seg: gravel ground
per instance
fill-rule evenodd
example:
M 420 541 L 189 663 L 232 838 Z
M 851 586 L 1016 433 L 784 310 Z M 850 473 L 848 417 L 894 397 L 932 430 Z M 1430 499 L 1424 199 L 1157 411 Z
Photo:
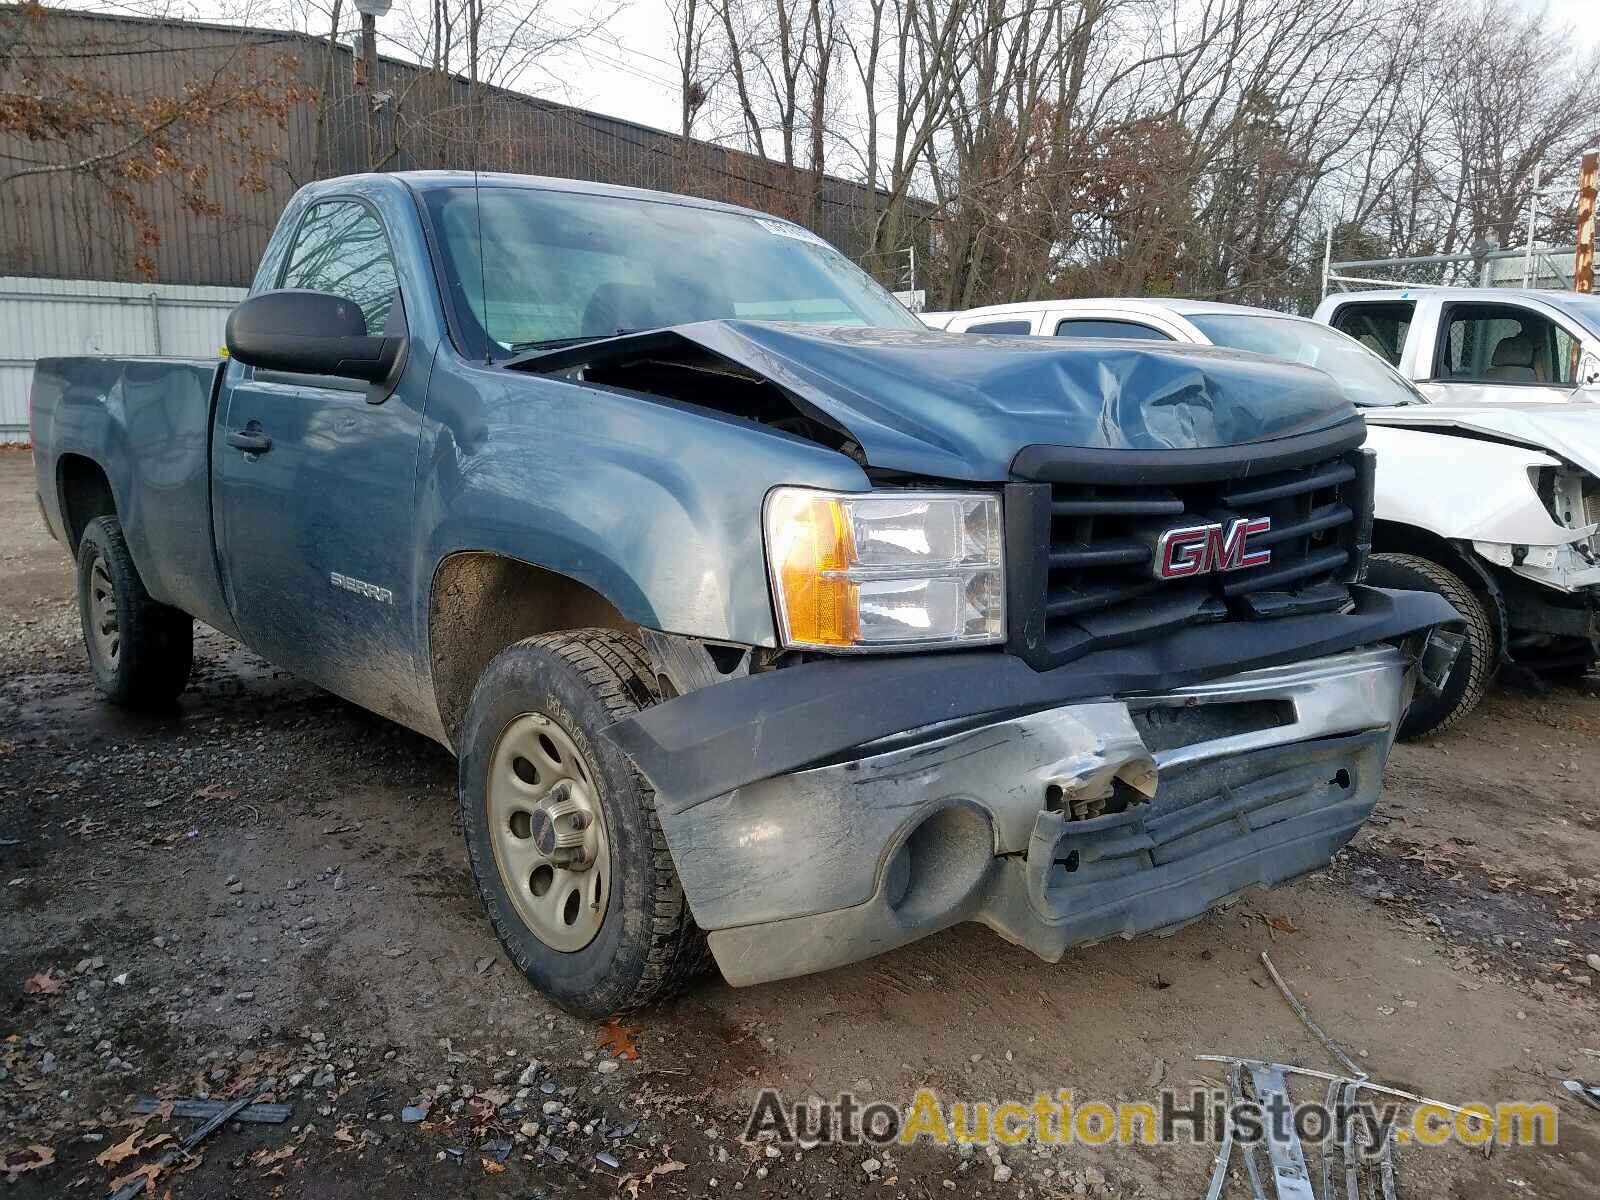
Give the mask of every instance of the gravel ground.
M 1335 1069 L 1267 981 L 1256 956 L 1265 947 L 1319 1020 L 1375 1077 L 1451 1101 L 1554 1100 L 1562 1118 L 1559 1147 L 1405 1149 L 1398 1158 L 1402 1197 L 1593 1196 L 1600 1190 L 1600 1116 L 1559 1097 L 1560 1078 L 1600 1075 L 1600 977 L 1585 959 L 1600 951 L 1600 693 L 1593 683 L 1536 694 L 1501 690 L 1450 736 L 1397 750 L 1378 817 L 1331 869 L 1210 916 L 1172 937 L 1093 947 L 1046 965 L 979 928 L 963 928 L 865 964 L 779 985 L 736 991 L 714 979 L 615 1028 L 576 1021 L 548 1005 L 506 964 L 473 898 L 453 809 L 454 761 L 437 746 L 285 675 L 214 632 L 200 636 L 194 684 L 170 716 L 133 719 L 96 701 L 83 663 L 67 556 L 37 521 L 28 455 L 0 452 L 0 1162 L 14 1196 L 100 1195 L 196 1127 L 191 1119 L 130 1114 L 135 1097 L 231 1097 L 263 1090 L 292 1109 L 283 1125 L 229 1124 L 206 1141 L 193 1161 L 160 1174 L 156 1194 L 175 1197 L 466 1197 L 787 1195 L 1199 1197 L 1212 1165 L 1207 1148 L 1011 1147 L 999 1153 L 745 1145 L 737 1137 L 758 1087 L 774 1086 L 795 1102 L 845 1089 L 902 1107 L 923 1084 L 947 1098 L 1001 1098 L 1069 1087 L 1079 1099 L 1152 1099 L 1157 1086 L 1222 1079 L 1197 1053 L 1242 1054 Z

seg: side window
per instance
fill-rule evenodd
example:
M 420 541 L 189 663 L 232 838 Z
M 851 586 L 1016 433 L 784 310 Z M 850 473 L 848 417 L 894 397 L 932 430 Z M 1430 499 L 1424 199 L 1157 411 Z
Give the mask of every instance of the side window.
M 1582 352 L 1582 342 L 1563 327 L 1552 322 L 1551 326 L 1553 337 L 1551 363 L 1552 383 L 1562 386 L 1579 386 L 1579 362 Z
M 1032 332 L 1032 321 L 1024 318 L 1020 319 L 998 320 L 970 325 L 962 332 L 973 334 L 1026 335 Z
M 397 288 L 396 270 L 388 240 L 376 215 L 365 205 L 351 199 L 320 202 L 311 208 L 298 228 L 279 287 L 323 291 L 353 301 L 362 311 L 370 335 L 383 333 L 395 300 Z
M 1435 375 L 1439 381 L 1572 386 L 1576 371 L 1577 341 L 1566 330 L 1544 315 L 1515 304 L 1460 304 L 1446 308 L 1443 335 L 1440 339 Z
M 1415 301 L 1383 301 L 1346 304 L 1337 309 L 1331 322 L 1333 328 L 1351 337 L 1385 359 L 1393 366 L 1398 366 L 1415 309 Z
M 1128 340 L 1146 340 L 1171 341 L 1170 335 L 1150 326 L 1131 321 L 1107 319 L 1070 318 L 1059 321 L 1055 330 L 1055 336 L 1073 338 L 1104 338 Z

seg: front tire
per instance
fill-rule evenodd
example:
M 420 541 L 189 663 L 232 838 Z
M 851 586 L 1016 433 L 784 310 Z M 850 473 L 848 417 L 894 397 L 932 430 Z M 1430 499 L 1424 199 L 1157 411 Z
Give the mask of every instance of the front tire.
M 135 567 L 116 516 L 101 516 L 89 522 L 79 543 L 77 565 L 78 605 L 88 660 L 97 688 L 112 703 L 135 710 L 167 710 L 188 684 L 193 656 L 193 618 L 188 614 L 152 599 Z
M 1448 729 L 1474 710 L 1486 692 L 1499 660 L 1499 642 L 1485 605 L 1458 574 L 1431 560 L 1410 554 L 1384 553 L 1372 555 L 1365 581 L 1379 587 L 1432 592 L 1443 596 L 1464 617 L 1462 623 L 1451 627 L 1463 633 L 1466 639 L 1441 693 L 1432 696 L 1419 689 L 1399 723 L 1398 734 L 1402 740 L 1413 740 Z
M 533 637 L 506 648 L 490 663 L 474 690 L 462 730 L 458 777 L 461 818 L 473 876 L 492 926 L 512 961 L 541 992 L 573 1014 L 600 1019 L 665 998 L 690 983 L 710 962 L 703 933 L 695 926 L 657 819 L 653 789 L 618 748 L 597 736 L 601 728 L 633 715 L 656 699 L 647 662 L 635 641 L 613 630 L 590 629 Z

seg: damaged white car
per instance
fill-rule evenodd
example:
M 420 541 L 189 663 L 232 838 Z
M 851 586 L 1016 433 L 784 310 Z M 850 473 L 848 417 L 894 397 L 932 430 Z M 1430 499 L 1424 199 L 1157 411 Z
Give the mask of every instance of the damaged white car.
M 1462 615 L 1466 642 L 1439 694 L 1418 693 L 1400 727 L 1401 736 L 1413 738 L 1447 728 L 1473 710 L 1499 667 L 1511 663 L 1549 676 L 1585 674 L 1600 660 L 1600 406 L 1589 404 L 1435 402 L 1364 345 L 1315 321 L 1259 309 L 1209 302 L 1156 299 L 1109 299 L 1021 303 L 923 317 L 933 327 L 975 334 L 1166 340 L 1247 350 L 1316 366 L 1333 376 L 1367 417 L 1370 447 L 1377 452 L 1375 523 L 1367 581 L 1380 586 L 1434 591 L 1446 597 Z

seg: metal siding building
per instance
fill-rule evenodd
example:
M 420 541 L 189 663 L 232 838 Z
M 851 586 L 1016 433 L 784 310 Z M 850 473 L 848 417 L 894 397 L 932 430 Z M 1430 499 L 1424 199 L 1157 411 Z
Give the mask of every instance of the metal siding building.
M 360 107 L 350 47 L 303 34 L 50 9 L 44 28 L 52 44 L 84 65 L 79 68 L 121 96 L 175 95 L 191 79 L 218 76 L 252 81 L 280 70 L 305 93 L 326 98 L 295 103 L 283 127 L 262 118 L 249 124 L 250 138 L 269 149 L 264 191 L 251 188 L 238 146 L 219 138 L 189 151 L 212 168 L 204 190 L 223 210 L 219 217 L 192 212 L 169 183 L 142 185 L 136 196 L 151 216 L 159 241 L 146 248 L 163 283 L 246 286 L 283 206 L 301 182 L 359 171 L 365 167 Z M 465 79 L 382 58 L 373 90 L 393 97 L 382 116 L 385 169 L 483 169 L 582 179 L 696 194 L 768 211 L 812 226 L 846 253 L 859 259 L 882 194 L 857 182 L 823 176 L 820 220 L 812 221 L 814 176 L 806 170 L 703 141 L 683 142 L 677 135 L 488 85 L 472 89 Z M 130 223 L 108 203 L 100 187 L 76 174 L 55 173 L 14 180 L 0 205 L 0 274 L 138 281 Z M 0 154 L 28 161 L 40 150 L 10 135 L 0 135 Z M 932 206 L 914 202 L 914 220 L 926 220 Z M 0 5 L 0 20 L 13 19 L 16 11 Z
M 35 358 L 87 354 L 157 354 L 201 356 L 218 354 L 227 315 L 244 294 L 243 289 L 62 280 L 0 276 L 0 442 L 27 441 L 28 399 Z
M 205 188 L 221 215 L 193 212 L 170 184 L 143 185 L 136 192 L 158 236 L 147 251 L 158 283 L 141 282 L 133 226 L 93 181 L 73 173 L 38 174 L 8 184 L 0 209 L 0 441 L 26 439 L 28 386 L 35 357 L 90 353 L 210 354 L 218 350 L 225 314 L 247 286 L 283 207 L 301 182 L 363 170 L 363 133 L 350 47 L 302 34 L 51 9 L 36 33 L 36 54 L 52 48 L 119 96 L 174 96 L 188 80 L 231 72 L 244 81 L 280 71 L 304 92 L 326 98 L 294 104 L 283 127 L 263 119 L 249 129 L 252 140 L 272 148 L 263 188 L 250 187 L 238 145 L 220 139 L 189 150 L 212 168 Z M 397 60 L 381 59 L 374 90 L 394 97 L 382 114 L 388 169 L 485 169 L 588 180 L 696 194 L 768 211 L 812 226 L 852 257 L 860 258 L 882 194 L 859 183 L 823 176 L 819 220 L 812 221 L 816 178 L 808 171 L 734 150 L 502 89 L 481 86 Z M 40 150 L 11 135 L 0 135 L 0 153 L 16 161 L 36 158 Z M 926 221 L 932 206 L 913 202 L 913 221 Z M 0 21 L 16 19 L 17 9 L 0 6 Z

